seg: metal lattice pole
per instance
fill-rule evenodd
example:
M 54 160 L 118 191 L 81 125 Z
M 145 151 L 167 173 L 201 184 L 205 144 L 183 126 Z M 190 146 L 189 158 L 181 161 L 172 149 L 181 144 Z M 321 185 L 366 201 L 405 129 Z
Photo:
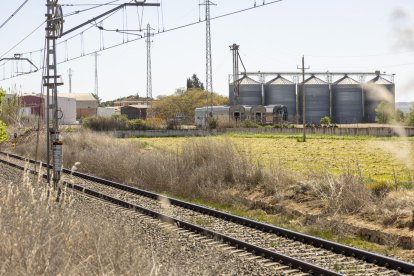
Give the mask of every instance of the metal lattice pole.
M 212 58 L 211 35 L 211 22 L 210 9 L 211 5 L 217 5 L 208 0 L 207 0 L 202 4 L 200 4 L 205 6 L 205 10 L 206 32 L 206 84 L 205 88 L 207 96 L 207 114 L 208 112 L 208 106 L 212 106 L 213 104 L 212 94 L 213 92 L 213 79 L 212 74 L 213 76 L 212 67 Z M 210 97 L 210 102 L 209 99 L 209 94 L 211 94 Z
M 146 40 L 147 50 L 147 84 L 146 88 L 147 106 L 149 105 L 150 98 L 152 101 L 152 75 L 151 56 L 151 46 L 152 42 L 151 37 L 154 35 L 152 34 L 151 33 L 152 28 L 151 30 L 150 24 L 147 24 Z
M 50 149 L 52 152 L 53 178 L 54 189 L 58 189 L 58 193 L 60 194 L 60 188 L 58 188 L 58 183 L 60 179 L 62 164 L 62 143 L 59 137 L 59 126 L 58 117 L 59 109 L 57 97 L 57 86 L 64 84 L 58 81 L 61 77 L 57 74 L 56 39 L 61 35 L 63 28 L 63 15 L 61 7 L 57 2 L 57 0 L 47 0 L 47 7 L 46 48 L 46 65 L 43 83 L 47 91 L 47 108 L 46 106 L 47 114 L 47 157 L 48 165 L 50 164 Z M 48 167 L 47 172 L 48 182 L 50 184 L 50 168 Z

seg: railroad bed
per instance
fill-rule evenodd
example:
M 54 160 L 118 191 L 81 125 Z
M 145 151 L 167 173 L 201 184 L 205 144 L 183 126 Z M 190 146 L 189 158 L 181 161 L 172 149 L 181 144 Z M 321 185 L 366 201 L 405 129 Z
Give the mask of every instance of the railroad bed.
M 149 216 L 155 217 L 161 220 L 228 244 L 254 254 L 283 264 L 280 273 L 287 269 L 291 273 L 303 272 L 318 275 L 336 275 L 340 274 L 349 275 L 414 275 L 414 265 L 409 263 L 313 237 L 233 215 L 160 195 L 129 186 L 65 169 L 62 179 L 66 186 L 104 200 L 109 201 L 122 207 L 135 210 Z M 0 153 L 0 162 L 22 169 L 27 161 L 23 158 L 15 155 Z M 29 160 L 32 164 L 36 162 Z

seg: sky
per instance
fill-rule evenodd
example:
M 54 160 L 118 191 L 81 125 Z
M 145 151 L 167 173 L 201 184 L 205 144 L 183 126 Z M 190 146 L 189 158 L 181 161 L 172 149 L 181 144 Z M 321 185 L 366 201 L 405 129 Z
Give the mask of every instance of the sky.
M 310 71 L 358 71 L 395 73 L 396 101 L 414 101 L 414 44 L 400 42 L 401 29 L 412 30 L 404 33 L 414 36 L 414 6 L 412 0 L 351 0 L 343 1 L 321 0 L 282 0 L 284 1 L 211 21 L 213 71 L 213 90 L 228 97 L 228 77 L 232 72 L 232 55 L 228 46 L 234 43 L 240 44 L 240 54 L 248 71 L 296 71 L 303 54 Z M 65 93 L 69 91 L 68 70 L 73 69 L 72 88 L 73 93 L 94 92 L 95 84 L 94 56 L 88 54 L 97 50 L 138 38 L 134 30 L 140 30 L 150 23 L 156 34 L 152 39 L 152 65 L 153 97 L 172 94 L 176 89 L 186 86 L 186 79 L 195 73 L 205 83 L 205 22 L 170 32 L 161 31 L 198 21 L 204 17 L 204 8 L 199 9 L 199 0 L 148 0 L 147 2 L 162 2 L 162 8 L 147 7 L 143 9 L 133 7 L 121 10 L 101 23 L 105 29 L 128 29 L 135 34 L 127 35 L 108 31 L 102 32 L 91 24 L 80 30 L 58 39 L 58 62 L 85 54 L 81 58 L 59 64 L 58 71 L 65 84 L 59 88 L 59 92 Z M 139 39 L 99 53 L 98 62 L 99 97 L 106 100 L 134 94 L 146 97 L 146 50 L 145 39 Z M 36 51 L 43 48 L 45 32 L 43 26 L 17 46 L 12 48 L 44 21 L 46 11 L 45 0 L 30 0 L 0 31 L 0 57 L 11 57 L 16 53 L 26 53 L 23 57 L 31 58 L 36 65 L 40 65 L 42 58 L 41 53 Z M 4 80 L 16 74 L 16 68 L 25 72 L 30 70 L 29 65 L 10 62 L 3 66 L 0 61 L 0 87 L 8 91 L 41 92 L 41 72 L 26 75 Z M 216 0 L 211 8 L 212 17 L 250 7 L 256 3 L 259 7 L 264 0 Z M 65 17 L 64 31 L 84 22 L 114 7 L 104 6 L 71 16 Z M 8 1 L 0 3 L 0 25 L 25 1 L 21 0 Z M 64 15 L 90 6 L 65 6 L 69 4 L 93 4 L 106 3 L 111 0 L 61 1 Z M 115 3 L 130 2 L 121 0 Z

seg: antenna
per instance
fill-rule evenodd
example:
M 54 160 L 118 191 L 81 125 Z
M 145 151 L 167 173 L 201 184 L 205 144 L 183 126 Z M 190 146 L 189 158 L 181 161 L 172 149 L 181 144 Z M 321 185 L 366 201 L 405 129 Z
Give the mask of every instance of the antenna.
M 309 66 L 305 68 L 305 60 L 303 55 L 302 57 L 302 67 L 298 67 L 296 68 L 302 70 L 302 78 L 303 80 L 301 90 L 302 88 L 302 111 L 303 129 L 303 142 L 306 142 L 306 105 L 305 88 L 304 90 L 305 84 L 305 70 L 311 69 L 310 68 Z
M 98 80 L 98 56 L 101 56 L 96 52 L 94 53 L 95 63 L 95 84 L 94 93 L 99 99 L 99 95 Z
M 73 71 L 70 67 L 68 71 L 69 83 L 69 93 L 72 93 L 72 78 L 73 74 L 72 76 Z

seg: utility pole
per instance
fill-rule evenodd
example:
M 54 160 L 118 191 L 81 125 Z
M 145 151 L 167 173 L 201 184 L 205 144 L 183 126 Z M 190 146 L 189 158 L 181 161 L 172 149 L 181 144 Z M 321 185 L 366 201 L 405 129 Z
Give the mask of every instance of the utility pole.
M 152 42 L 151 38 L 153 35 L 150 30 L 154 30 L 150 27 L 150 24 L 147 24 L 147 31 L 145 35 L 146 39 L 147 51 L 147 84 L 146 88 L 147 92 L 146 96 L 147 100 L 147 106 L 149 106 L 149 99 L 151 99 L 151 104 L 152 102 L 152 74 L 151 55 L 151 46 Z
M 296 68 L 302 70 L 302 85 L 301 89 L 302 93 L 302 111 L 303 129 L 303 142 L 306 142 L 306 105 L 305 88 L 305 70 L 311 69 L 310 68 L 309 66 L 305 68 L 305 60 L 303 55 L 302 58 L 302 67 L 298 67 Z
M 72 93 L 72 75 L 73 77 L 72 72 L 73 72 L 71 68 L 70 67 L 68 71 L 69 81 L 69 93 Z
M 95 83 L 94 94 L 95 94 L 97 98 L 99 98 L 99 94 L 98 81 L 98 58 L 99 54 L 96 52 L 94 53 L 95 63 Z
M 205 86 L 207 97 L 207 114 L 208 112 L 208 105 L 212 106 L 213 104 L 212 93 L 213 93 L 212 60 L 211 34 L 211 25 L 210 6 L 213 5 L 217 5 L 209 0 L 207 0 L 202 4 L 200 4 L 205 6 L 205 10 L 206 32 L 206 88 Z M 209 93 L 211 98 L 209 103 Z
M 231 51 L 232 51 L 233 61 L 233 104 L 236 105 L 238 104 L 239 90 L 239 83 L 238 79 L 239 75 L 239 62 L 238 64 L 239 58 L 238 53 L 239 49 L 239 45 L 235 44 L 229 46 Z
M 57 80 L 62 78 L 57 73 L 56 40 L 61 36 L 63 29 L 63 15 L 61 6 L 58 4 L 58 0 L 46 0 L 47 11 L 46 15 L 47 19 L 46 36 L 46 65 L 43 80 L 43 84 L 46 88 L 47 92 L 47 109 L 47 118 L 46 122 L 47 126 L 47 162 L 50 163 L 50 150 L 52 151 L 53 181 L 54 189 L 58 189 L 58 195 L 60 192 L 60 187 L 58 188 L 58 183 L 60 179 L 62 164 L 62 143 L 59 138 L 59 131 L 58 114 L 59 110 L 57 98 L 57 87 L 64 84 L 60 81 Z M 50 168 L 48 165 L 47 170 L 47 180 L 50 184 Z

